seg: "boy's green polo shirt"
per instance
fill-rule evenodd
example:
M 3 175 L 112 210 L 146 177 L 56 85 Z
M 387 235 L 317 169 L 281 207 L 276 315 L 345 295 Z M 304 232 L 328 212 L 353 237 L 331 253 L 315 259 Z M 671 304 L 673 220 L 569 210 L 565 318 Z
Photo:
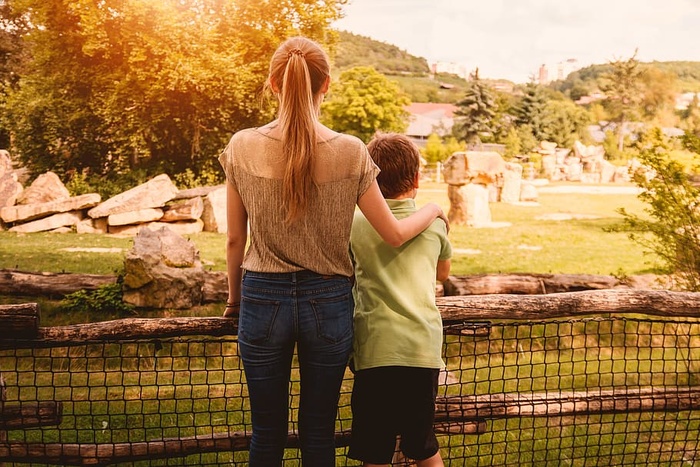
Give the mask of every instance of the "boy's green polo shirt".
M 441 355 L 443 330 L 441 317 L 435 303 L 436 269 L 437 261 L 450 259 L 452 252 L 444 222 L 438 218 L 423 232 L 400 247 L 395 248 L 384 242 L 362 214 L 358 212 L 354 219 L 351 234 L 351 252 L 355 266 L 356 282 L 353 291 L 355 300 L 353 364 L 356 370 L 385 366 L 406 366 L 424 368 L 444 368 Z M 417 211 L 414 199 L 386 200 L 397 219 L 401 219 Z

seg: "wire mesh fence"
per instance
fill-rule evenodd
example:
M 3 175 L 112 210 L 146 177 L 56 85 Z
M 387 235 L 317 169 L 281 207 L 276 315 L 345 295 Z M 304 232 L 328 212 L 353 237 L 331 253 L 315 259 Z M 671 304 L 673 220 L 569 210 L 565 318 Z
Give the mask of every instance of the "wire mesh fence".
M 700 321 L 692 318 L 678 319 L 606 316 L 536 321 L 495 320 L 446 323 L 444 351 L 445 371 L 441 373 L 435 426 L 446 466 L 556 466 L 647 465 L 700 466 Z M 4 380 L 3 416 L 0 425 L 0 462 L 7 466 L 44 465 L 246 465 L 250 423 L 245 382 L 234 336 L 192 336 L 151 339 L 92 342 L 76 345 L 23 346 L 21 339 L 0 351 L 0 372 Z M 351 421 L 350 401 L 352 374 L 348 371 L 342 389 L 337 422 L 338 466 L 360 465 L 345 456 Z M 291 385 L 290 439 L 285 466 L 301 465 L 295 436 L 299 386 L 298 373 L 294 373 Z M 396 465 L 411 464 L 397 458 Z

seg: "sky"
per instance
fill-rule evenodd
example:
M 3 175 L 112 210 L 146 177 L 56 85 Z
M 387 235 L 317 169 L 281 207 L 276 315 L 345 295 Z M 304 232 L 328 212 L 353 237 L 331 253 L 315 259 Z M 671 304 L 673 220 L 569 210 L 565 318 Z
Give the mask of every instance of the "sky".
M 344 8 L 345 17 L 335 23 L 334 27 L 397 46 L 413 55 L 426 58 L 429 63 L 439 61 L 463 64 L 469 72 L 478 67 L 480 78 L 501 78 L 520 83 L 528 82 L 542 64 L 552 65 L 574 58 L 583 66 L 606 63 L 618 59 L 627 60 L 637 51 L 637 59 L 643 62 L 684 60 L 700 62 L 700 0 L 351 0 Z

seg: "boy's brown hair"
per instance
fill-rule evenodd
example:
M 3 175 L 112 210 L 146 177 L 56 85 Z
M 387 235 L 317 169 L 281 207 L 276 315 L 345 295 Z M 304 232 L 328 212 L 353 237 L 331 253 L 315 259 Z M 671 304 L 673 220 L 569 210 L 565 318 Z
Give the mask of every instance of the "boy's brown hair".
M 416 176 L 420 171 L 420 163 L 421 157 L 417 146 L 406 136 L 394 133 L 377 133 L 368 144 L 367 148 L 373 160 L 381 171 L 377 177 L 377 182 L 384 197 L 390 199 L 409 192 L 413 189 Z

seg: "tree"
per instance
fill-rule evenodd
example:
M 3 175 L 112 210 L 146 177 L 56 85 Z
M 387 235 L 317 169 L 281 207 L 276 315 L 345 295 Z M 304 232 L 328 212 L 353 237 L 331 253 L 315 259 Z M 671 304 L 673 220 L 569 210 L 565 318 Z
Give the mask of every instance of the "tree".
M 641 136 L 637 144 L 639 151 L 638 157 L 643 166 L 633 174 L 633 180 L 641 189 L 639 199 L 645 203 L 644 215 L 632 214 L 623 209 L 618 210 L 624 216 L 624 223 L 629 232 L 630 238 L 660 257 L 664 271 L 674 276 L 679 286 L 686 291 L 700 291 L 700 212 L 698 205 L 700 190 L 691 181 L 683 166 L 671 158 L 669 144 L 658 127 Z
M 22 36 L 29 29 L 25 18 L 14 13 L 5 0 L 0 0 L 0 115 L 7 115 L 6 105 L 9 95 L 17 86 L 22 69 L 28 57 L 22 41 Z M 10 148 L 10 133 L 7 127 L 0 119 L 0 148 Z
M 568 100 L 551 100 L 547 102 L 545 109 L 548 115 L 548 123 L 545 136 L 547 140 L 557 143 L 560 147 L 572 147 L 575 141 L 586 141 L 586 126 L 590 123 L 591 119 L 590 114 L 583 108 Z
M 642 71 L 636 58 L 637 50 L 628 60 L 617 59 L 609 62 L 612 68 L 610 72 L 602 76 L 600 87 L 607 97 L 606 104 L 613 119 L 617 124 L 618 151 L 622 152 L 624 148 L 624 140 L 626 129 L 626 124 L 633 117 L 638 106 L 642 99 L 642 91 L 641 87 Z
M 402 132 L 406 130 L 408 113 L 404 108 L 411 103 L 408 98 L 400 89 L 397 83 L 390 80 L 372 67 L 355 67 L 341 73 L 337 83 L 331 85 L 331 89 L 321 109 L 321 121 L 335 130 L 356 136 L 367 143 L 377 131 L 392 132 Z
M 306 0 L 288 0 L 284 2 L 260 2 L 252 0 L 104 0 L 97 2 L 66 0 L 4 0 L 14 16 L 26 18 L 31 27 L 22 37 L 31 57 L 21 76 L 18 89 L 9 96 L 4 122 L 12 133 L 20 159 L 37 174 L 50 168 L 58 173 L 87 172 L 104 177 L 140 168 L 150 173 L 163 171 L 172 175 L 188 169 L 198 172 L 212 166 L 231 133 L 243 127 L 259 124 L 274 115 L 273 101 L 261 106 L 259 92 L 266 76 L 270 56 L 280 42 L 290 35 L 302 34 L 325 43 L 334 39 L 327 25 L 338 17 L 344 0 L 313 2 Z
M 428 163 L 432 164 L 441 161 L 445 159 L 445 149 L 440 136 L 435 133 L 431 133 L 427 139 L 426 143 L 424 148 L 422 148 L 421 153 Z
M 495 132 L 496 103 L 491 90 L 487 84 L 482 81 L 479 77 L 477 68 L 473 74 L 464 98 L 456 104 L 458 108 L 455 112 L 455 119 L 453 130 L 454 135 L 470 144 L 477 144 L 481 143 L 481 136 L 489 135 L 493 135 Z
M 440 136 L 433 132 L 427 139 L 425 147 L 421 149 L 421 153 L 428 163 L 442 162 L 455 152 L 462 151 L 466 149 L 463 143 L 461 144 L 453 137 L 448 137 L 445 142 Z
M 527 83 L 524 90 L 524 94 L 520 101 L 516 106 L 515 111 L 515 122 L 518 127 L 528 127 L 536 141 L 542 141 L 547 139 L 549 135 L 549 119 L 547 111 L 547 98 L 542 87 L 533 81 Z
M 505 146 L 505 156 L 509 158 L 522 154 L 522 142 L 515 128 L 511 127 L 503 142 Z
M 640 101 L 640 109 L 643 115 L 646 120 L 655 121 L 664 126 L 672 126 L 677 122 L 677 118 L 675 110 L 675 100 L 677 92 L 677 78 L 675 74 L 671 72 L 662 70 L 654 66 L 650 66 L 645 69 L 640 78 L 642 94 Z
M 682 112 L 682 127 L 688 132 L 695 134 L 696 136 L 700 136 L 700 101 L 698 98 L 698 93 L 695 93 L 687 108 Z

